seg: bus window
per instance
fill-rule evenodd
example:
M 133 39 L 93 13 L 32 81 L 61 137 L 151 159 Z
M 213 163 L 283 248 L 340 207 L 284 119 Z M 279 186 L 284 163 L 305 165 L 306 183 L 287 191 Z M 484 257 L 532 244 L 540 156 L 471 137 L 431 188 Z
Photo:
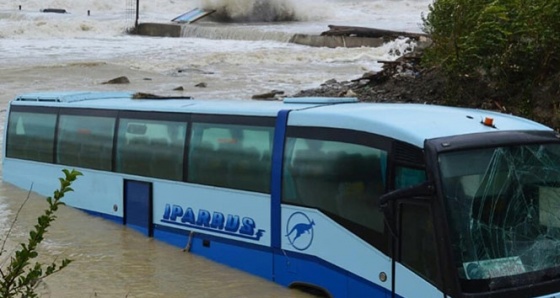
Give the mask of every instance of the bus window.
M 395 184 L 395 188 L 398 189 L 404 188 L 420 184 L 426 180 L 426 172 L 422 169 L 416 169 L 405 167 L 396 167 Z
M 51 163 L 53 162 L 53 154 L 54 136 L 57 114 L 22 112 L 11 111 L 8 126 L 9 126 L 7 140 L 7 149 L 6 156 L 11 157 Z
M 222 187 L 266 193 L 270 192 L 269 180 L 270 174 L 273 127 L 222 124 L 193 123 L 193 130 L 191 142 L 191 149 L 189 163 L 189 182 Z
M 115 118 L 109 117 L 101 117 L 78 115 L 61 115 L 59 123 L 56 163 L 68 165 L 100 170 L 111 171 L 112 154 L 113 138 L 115 122 Z
M 187 124 L 182 122 L 158 120 L 120 118 L 117 143 L 116 167 L 116 171 L 124 173 L 179 181 L 183 179 L 182 171 Z
M 383 233 L 383 217 L 377 206 L 377 200 L 384 190 L 383 170 L 386 166 L 386 152 L 381 150 L 362 145 L 335 141 L 330 141 L 300 138 L 288 138 L 287 144 L 294 149 L 286 152 L 284 169 L 285 177 L 283 185 L 283 202 L 297 204 L 312 207 L 343 218 L 353 223 Z

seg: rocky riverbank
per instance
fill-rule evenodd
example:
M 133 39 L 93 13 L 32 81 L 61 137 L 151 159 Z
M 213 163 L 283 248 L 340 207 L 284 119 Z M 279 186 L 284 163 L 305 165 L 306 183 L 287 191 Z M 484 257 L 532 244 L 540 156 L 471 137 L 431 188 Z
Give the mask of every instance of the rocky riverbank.
M 312 96 L 355 97 L 366 102 L 385 102 L 435 104 L 457 106 L 492 110 L 516 115 L 532 119 L 556 129 L 560 129 L 560 75 L 551 76 L 544 83 L 534 86 L 532 92 L 532 99 L 525 99 L 526 95 L 514 90 L 498 90 L 486 82 L 467 78 L 458 82 L 451 82 L 460 90 L 459 95 L 451 96 L 448 87 L 450 83 L 438 68 L 432 68 L 428 69 L 421 66 L 421 52 L 414 54 L 405 55 L 396 61 L 385 63 L 382 71 L 375 73 L 364 73 L 361 78 L 355 80 L 339 82 L 334 80 L 327 81 L 318 88 L 299 91 L 294 97 Z

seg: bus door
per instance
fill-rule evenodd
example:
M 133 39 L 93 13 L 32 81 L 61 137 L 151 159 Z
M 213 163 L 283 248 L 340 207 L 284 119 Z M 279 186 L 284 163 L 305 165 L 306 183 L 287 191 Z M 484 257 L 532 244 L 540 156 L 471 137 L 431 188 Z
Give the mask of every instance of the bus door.
M 445 297 L 443 289 L 442 274 L 437 241 L 433 210 L 436 200 L 432 182 L 426 181 L 422 183 L 397 189 L 380 197 L 380 206 L 386 218 L 392 236 L 393 286 L 393 297 Z
M 393 277 L 395 278 L 394 291 L 396 295 L 406 297 L 412 297 L 422 293 L 420 296 L 425 297 L 445 297 L 441 291 L 441 271 L 439 266 L 437 246 L 430 198 L 416 198 L 412 199 L 397 200 L 395 208 L 397 212 L 396 217 L 397 226 L 396 257 L 393 261 L 395 262 Z
M 124 224 L 136 230 L 149 237 L 153 236 L 152 216 L 153 212 L 152 187 L 152 183 L 125 179 L 124 182 Z

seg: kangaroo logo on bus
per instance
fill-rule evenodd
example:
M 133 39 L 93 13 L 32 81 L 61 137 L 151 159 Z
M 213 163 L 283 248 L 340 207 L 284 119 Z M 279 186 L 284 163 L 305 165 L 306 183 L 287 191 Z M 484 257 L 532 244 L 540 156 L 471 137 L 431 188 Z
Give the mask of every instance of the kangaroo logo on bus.
M 314 233 L 313 226 L 315 225 L 314 221 L 305 214 L 301 212 L 294 212 L 289 218 L 286 225 L 286 235 L 285 235 L 292 246 L 296 249 L 301 251 L 305 250 L 311 246 L 313 239 Z
M 265 231 L 262 229 L 257 229 L 254 219 L 247 217 L 242 218 L 238 215 L 228 214 L 226 217 L 223 213 L 214 211 L 212 214 L 209 210 L 199 209 L 197 214 L 193 209 L 189 207 L 185 209 L 178 205 L 174 205 L 166 204 L 163 216 L 161 222 L 174 225 L 202 230 L 248 239 L 259 241 Z

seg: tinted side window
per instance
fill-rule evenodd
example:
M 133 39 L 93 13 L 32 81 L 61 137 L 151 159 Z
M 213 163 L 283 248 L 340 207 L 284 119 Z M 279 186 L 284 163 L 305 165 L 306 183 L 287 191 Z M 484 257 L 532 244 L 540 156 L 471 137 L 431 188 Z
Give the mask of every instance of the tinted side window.
M 271 156 L 273 133 L 273 127 L 208 123 L 193 123 L 191 144 L 189 159 L 189 182 L 222 187 L 265 193 L 270 193 L 270 180 Z
M 403 203 L 399 205 L 400 217 L 400 243 L 399 247 L 401 262 L 415 272 L 437 285 L 441 285 L 441 277 L 439 273 L 435 232 L 434 227 L 431 210 L 428 205 L 418 204 Z
M 59 164 L 111 171 L 113 139 L 115 119 L 111 117 L 101 117 L 70 115 L 60 115 L 56 161 Z
M 6 155 L 10 157 L 38 161 L 52 163 L 53 159 L 54 138 L 57 114 L 22 112 L 11 111 L 8 124 L 7 149 Z
M 284 168 L 283 199 L 284 203 L 292 203 L 316 208 L 342 218 L 362 227 L 380 232 L 384 231 L 383 216 L 377 206 L 379 196 L 384 192 L 387 153 L 382 150 L 363 145 L 336 141 L 329 141 L 304 138 L 288 138 L 286 148 L 294 148 L 286 151 Z
M 426 174 L 424 170 L 398 166 L 396 167 L 395 182 L 395 188 L 398 189 L 404 188 L 420 184 L 426 180 Z
M 121 118 L 119 124 L 117 144 L 116 167 L 116 171 L 129 174 L 173 180 L 182 180 L 183 159 L 184 155 L 187 124 L 184 122 L 157 120 L 137 119 Z

